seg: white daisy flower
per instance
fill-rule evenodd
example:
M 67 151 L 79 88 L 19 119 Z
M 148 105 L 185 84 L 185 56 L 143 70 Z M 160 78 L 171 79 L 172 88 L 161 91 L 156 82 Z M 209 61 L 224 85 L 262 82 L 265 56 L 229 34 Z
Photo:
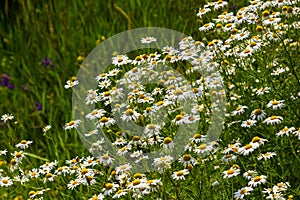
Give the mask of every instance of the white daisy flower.
M 8 120 L 11 120 L 15 117 L 11 114 L 5 114 L 1 116 L 1 122 L 2 120 L 5 124 Z
M 251 180 L 248 184 L 248 186 L 252 187 L 256 187 L 257 185 L 264 184 L 266 181 L 267 176 L 263 175 L 259 175 L 261 176 L 256 176 L 253 178 Z
M 222 172 L 224 180 L 226 178 L 230 178 L 236 176 L 240 174 L 240 169 L 238 168 L 230 168 L 230 169 L 223 172 Z
M 8 187 L 14 184 L 13 183 L 13 182 L 10 177 L 6 176 L 2 176 L 4 177 L 0 177 L 0 186 L 3 187 Z
M 249 195 L 252 190 L 253 192 L 253 188 L 249 187 L 244 187 L 238 190 L 238 191 L 234 193 L 234 198 L 237 200 L 243 199 L 246 195 Z
M 73 189 L 81 184 L 81 181 L 77 179 L 73 180 L 71 180 L 67 185 L 68 189 L 74 190 Z
M 141 43 L 146 44 L 152 43 L 157 41 L 158 40 L 154 37 L 150 36 L 146 37 L 141 38 Z
M 239 153 L 246 156 L 250 154 L 252 152 L 259 147 L 259 144 L 257 143 L 250 143 L 244 146 L 239 148 Z
M 190 172 L 186 169 L 182 169 L 184 170 L 178 170 L 180 171 L 173 172 L 172 177 L 173 179 L 178 180 L 185 180 L 185 175 L 188 175 L 189 173 Z
M 112 58 L 112 64 L 116 66 L 121 66 L 132 62 L 131 61 L 126 55 L 117 55 L 117 56 Z
M 45 133 L 49 130 L 50 130 L 52 126 L 50 125 L 46 125 L 43 129 L 44 134 Z
M 284 128 L 277 133 L 276 132 L 276 136 L 281 137 L 284 135 L 290 136 L 288 135 L 290 134 L 294 131 L 297 130 L 293 127 L 288 128 L 286 125 Z
M 256 159 L 260 160 L 264 159 L 265 160 L 272 158 L 272 157 L 277 155 L 276 152 L 269 152 L 262 154 Z
M 273 110 L 275 110 L 283 107 L 284 105 L 284 100 L 278 100 L 280 101 L 274 100 L 272 101 L 270 101 L 267 105 L 268 108 L 272 107 Z
M 265 111 L 260 109 L 256 109 L 252 111 L 251 116 L 253 120 L 257 120 L 256 119 L 258 120 L 262 120 L 266 115 Z
M 267 123 L 267 125 L 272 124 L 270 125 L 277 124 L 282 123 L 280 122 L 284 119 L 280 116 L 273 116 L 266 118 L 263 122 L 263 123 Z
M 34 142 L 30 141 L 22 140 L 22 141 L 14 146 L 17 148 L 19 148 L 24 149 L 30 147 L 28 146 Z
M 79 125 L 81 122 L 81 120 L 73 120 L 65 124 L 64 129 L 67 130 L 72 129 L 76 129 Z
M 249 128 L 256 125 L 257 121 L 255 120 L 249 119 L 247 120 L 242 122 L 241 127 L 244 127 Z

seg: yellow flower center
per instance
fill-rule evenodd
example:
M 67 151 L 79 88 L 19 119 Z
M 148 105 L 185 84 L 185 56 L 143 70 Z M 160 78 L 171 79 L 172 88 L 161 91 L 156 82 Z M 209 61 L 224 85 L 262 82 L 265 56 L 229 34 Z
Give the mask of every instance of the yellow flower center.
M 89 170 L 85 168 L 84 167 L 81 171 L 81 175 L 84 175 L 89 172 Z
M 255 109 L 257 110 L 254 110 L 253 114 L 254 112 L 254 115 L 261 115 L 262 113 L 263 112 L 259 109 Z
M 135 179 L 141 179 L 142 178 L 142 174 L 140 173 L 136 173 L 134 176 Z
M 68 121 L 68 126 L 71 126 L 75 124 L 75 121 L 70 121 L 69 123 Z
M 135 112 L 131 109 L 127 109 L 125 112 L 125 115 L 130 116 L 132 116 L 134 113 Z
M 247 144 L 245 147 L 246 151 L 247 150 L 252 148 L 252 145 L 251 144 Z
M 254 178 L 254 182 L 258 182 L 262 180 L 263 179 L 259 176 L 257 176 Z
M 164 139 L 163 143 L 166 144 L 168 144 L 172 142 L 172 138 L 168 137 L 164 138 Z
M 132 183 L 134 186 L 139 185 L 141 183 L 140 179 L 135 179 Z
M 99 121 L 102 123 L 104 123 L 108 122 L 108 118 L 106 117 L 102 117 Z
M 183 157 L 183 160 L 186 161 L 190 161 L 191 160 L 191 156 L 189 154 L 185 154 Z
M 254 138 L 253 136 L 252 142 L 255 143 L 260 141 L 262 139 L 260 137 L 256 136 Z
M 240 191 L 240 194 L 244 194 L 248 192 L 246 191 L 248 190 L 244 189 Z
M 47 173 L 45 177 L 48 178 L 50 178 L 54 175 L 51 173 Z
M 21 143 L 22 144 L 26 144 L 28 142 L 26 140 L 22 140 Z
M 114 186 L 112 185 L 114 184 L 108 183 L 105 184 L 105 189 L 109 190 L 110 189 Z
M 274 120 L 279 118 L 276 116 L 272 116 L 271 115 L 270 120 Z
M 185 173 L 181 170 L 177 172 L 176 175 L 179 176 L 183 176 L 184 174 Z
M 178 121 L 182 119 L 184 117 L 181 115 L 176 115 L 175 120 Z
M 75 179 L 72 183 L 72 185 L 74 185 L 78 184 L 78 181 L 76 180 Z
M 140 139 L 140 137 L 139 136 L 135 136 L 131 139 L 134 141 L 139 141 Z

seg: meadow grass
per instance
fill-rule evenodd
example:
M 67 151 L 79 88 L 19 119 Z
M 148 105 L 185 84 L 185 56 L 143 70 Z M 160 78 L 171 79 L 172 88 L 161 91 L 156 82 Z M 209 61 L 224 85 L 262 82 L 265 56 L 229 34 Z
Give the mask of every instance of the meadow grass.
M 221 6 L 226 1 L 219 1 L 213 5 L 203 0 L 195 1 L 188 0 L 178 1 L 143 1 L 133 0 L 68 2 L 64 1 L 7 1 L 1 1 L 0 28 L 1 46 L 0 89 L 1 99 L 0 110 L 1 120 L 0 163 L 0 199 L 32 199 L 44 197 L 44 199 L 102 199 L 102 195 L 109 199 L 120 193 L 120 199 L 239 199 L 300 199 L 300 116 L 299 103 L 300 99 L 299 32 L 299 2 L 295 1 L 285 5 L 283 1 L 273 0 L 277 5 L 268 5 L 261 9 L 263 3 L 243 1 L 229 1 L 229 5 Z M 208 143 L 195 140 L 201 136 L 196 134 L 191 138 L 190 147 L 181 158 L 192 161 L 188 165 L 174 157 L 175 162 L 158 161 L 163 167 L 156 163 L 157 170 L 142 174 L 130 174 L 129 169 L 125 174 L 102 163 L 103 157 L 92 158 L 73 128 L 72 103 L 72 89 L 65 89 L 66 82 L 76 75 L 84 59 L 94 47 L 115 34 L 138 27 L 161 27 L 175 30 L 194 37 L 185 40 L 187 46 L 180 50 L 178 55 L 195 50 L 198 44 L 207 54 L 200 56 L 202 60 L 211 60 L 204 66 L 219 70 L 210 77 L 200 77 L 188 62 L 191 58 L 185 60 L 181 58 L 170 65 L 177 70 L 201 92 L 197 99 L 199 105 L 200 119 L 196 120 L 199 126 L 198 130 L 204 138 L 210 123 L 212 110 L 217 109 L 212 103 L 213 95 L 219 95 L 226 98 L 226 116 L 221 136 L 218 140 Z M 181 120 L 186 114 L 174 108 L 168 115 L 167 127 L 161 128 L 161 141 L 153 145 L 145 141 L 147 148 L 134 144 L 134 137 L 121 135 L 115 124 L 104 129 L 114 142 L 121 138 L 125 140 L 127 145 L 118 147 L 129 147 L 135 150 L 154 150 L 160 147 L 171 148 L 172 140 L 179 125 L 190 122 Z M 139 95 L 126 111 L 142 113 L 152 103 L 146 103 L 141 106 L 136 101 L 145 98 Z M 107 70 L 120 69 L 122 74 L 136 66 L 131 63 L 120 64 L 116 63 Z M 167 93 L 190 93 L 181 87 L 173 91 L 171 84 L 170 90 L 165 88 Z M 14 145 L 23 144 L 29 141 L 34 142 L 22 152 Z M 206 4 L 212 9 L 207 15 L 197 16 Z M 115 79 L 111 78 L 112 85 L 99 91 L 98 96 L 101 92 L 112 91 L 116 83 Z M 143 95 L 149 95 L 158 85 L 148 85 Z M 104 102 L 99 100 L 97 109 L 104 109 L 107 113 L 106 117 L 110 116 Z M 145 126 L 150 123 L 146 118 L 132 120 Z M 230 21 L 235 15 L 246 19 L 241 23 Z M 134 60 L 142 51 L 130 52 L 130 59 Z M 161 56 L 158 60 L 168 63 L 166 54 L 160 51 Z M 153 95 L 155 105 L 165 98 Z M 250 18 L 254 12 L 259 18 L 252 24 Z M 11 113 L 15 118 L 6 120 L 4 114 Z M 37 169 L 37 177 L 32 177 L 33 169 Z M 46 125 L 52 125 L 49 130 L 43 131 Z M 216 89 L 224 84 L 225 91 Z M 243 13 L 246 6 L 252 8 Z M 231 29 L 227 24 L 237 25 Z M 281 22 L 272 23 L 279 18 Z M 208 23 L 212 23 L 214 27 L 210 28 Z M 224 18 L 217 19 L 222 13 Z M 4 79 L 9 80 L 7 86 Z M 65 166 L 66 172 L 62 173 Z

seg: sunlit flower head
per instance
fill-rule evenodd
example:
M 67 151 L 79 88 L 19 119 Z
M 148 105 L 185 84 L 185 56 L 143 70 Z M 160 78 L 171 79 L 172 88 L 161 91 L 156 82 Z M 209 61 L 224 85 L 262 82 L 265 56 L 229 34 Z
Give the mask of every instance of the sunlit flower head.
M 248 184 L 248 186 L 252 187 L 256 187 L 258 185 L 264 184 L 266 181 L 267 176 L 263 175 L 259 175 L 261 176 L 256 176 L 253 178 L 251 180 Z
M 81 122 L 81 120 L 73 120 L 65 124 L 64 129 L 67 130 L 72 129 L 76 129 L 79 125 Z
M 23 149 L 28 148 L 31 143 L 32 145 L 32 141 L 30 141 L 22 140 L 21 142 L 15 145 L 16 148 L 20 148 Z
M 280 124 L 283 119 L 281 116 L 273 116 L 266 118 L 263 122 L 263 123 L 267 123 L 269 126 L 269 124 L 273 125 L 276 124 Z
M 154 37 L 150 36 L 146 37 L 141 38 L 141 43 L 146 44 L 152 43 L 157 41 L 158 40 Z

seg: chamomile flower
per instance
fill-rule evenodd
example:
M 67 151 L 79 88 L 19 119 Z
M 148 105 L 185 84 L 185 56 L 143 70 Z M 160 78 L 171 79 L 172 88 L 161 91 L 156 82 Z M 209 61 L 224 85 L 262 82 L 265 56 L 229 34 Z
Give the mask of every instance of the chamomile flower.
M 67 130 L 72 129 L 76 129 L 79 125 L 81 122 L 81 120 L 73 120 L 65 124 L 64 129 Z
M 90 200 L 104 200 L 105 198 L 105 197 L 101 192 L 100 194 L 92 196 L 92 197 L 88 199 Z
M 100 164 L 106 165 L 104 166 L 110 165 L 113 161 L 114 159 L 108 155 L 108 153 L 107 153 L 105 154 L 104 154 L 101 156 L 99 158 L 100 162 L 99 160 Z
M 13 182 L 10 177 L 6 176 L 4 177 L 0 177 L 0 186 L 3 187 L 8 187 L 14 184 L 13 183 Z
M 129 171 L 130 169 L 131 171 L 132 165 L 130 163 L 126 163 L 126 164 L 121 165 L 117 167 L 116 168 L 116 173 L 119 174 L 123 174 Z
M 93 135 L 97 135 L 98 133 L 98 129 L 95 129 L 88 132 L 89 133 L 84 134 L 84 136 L 89 137 Z
M 203 18 L 201 17 L 212 10 L 209 8 L 205 8 L 203 9 L 199 9 L 199 12 L 195 15 L 197 16 L 201 18 Z
M 171 167 L 171 163 L 173 159 L 173 157 L 166 155 L 168 156 L 164 156 L 159 158 L 154 158 L 154 160 L 153 165 L 157 167 L 158 171 L 162 172 L 166 169 Z
M 117 56 L 112 58 L 112 64 L 116 66 L 121 66 L 129 63 L 132 61 L 125 55 L 117 55 Z
M 250 170 L 246 171 L 244 174 L 243 172 L 243 177 L 247 179 L 248 180 L 250 180 L 254 178 L 257 174 L 258 173 L 254 170 Z
M 8 120 L 10 120 L 14 119 L 14 116 L 11 114 L 5 114 L 1 116 L 1 122 L 2 120 L 5 124 Z
M 72 77 L 72 79 L 67 81 L 65 86 L 63 87 L 66 89 L 72 88 L 78 85 L 79 85 L 79 81 L 75 79 L 77 78 L 76 77 Z
M 189 173 L 190 172 L 186 169 L 182 169 L 184 170 L 178 170 L 180 171 L 173 172 L 172 177 L 173 179 L 178 180 L 185 180 L 185 175 L 188 175 Z
M 193 136 L 194 137 L 189 140 L 194 143 L 198 143 L 202 142 L 206 140 L 206 135 L 202 135 L 198 133 L 197 133 Z
M 53 182 L 55 178 L 56 177 L 58 176 L 53 174 L 49 172 L 47 174 L 46 172 L 44 179 L 43 178 L 44 183 L 49 182 Z
M 150 36 L 146 37 L 141 38 L 141 43 L 146 44 L 152 43 L 157 41 L 158 40 L 154 37 Z
M 154 124 L 150 124 L 146 125 L 146 126 L 144 130 L 144 133 L 148 135 L 148 137 L 152 137 L 156 135 L 160 135 L 161 126 Z
M 118 198 L 116 199 L 118 199 L 122 197 L 123 196 L 127 195 L 128 194 L 127 190 L 124 190 L 120 189 L 111 197 L 114 199 Z
M 261 176 L 254 176 L 256 177 L 252 178 L 250 182 L 248 182 L 248 186 L 252 187 L 256 187 L 258 185 L 264 184 L 266 182 L 267 176 L 263 175 L 259 175 Z
M 245 109 L 249 108 L 246 106 L 239 105 L 233 112 L 232 110 L 232 115 L 235 116 L 235 115 L 239 115 L 245 112 Z
M 102 89 L 106 89 L 111 85 L 111 81 L 109 80 L 104 80 L 100 82 L 99 82 L 98 86 Z
M 194 152 L 200 154 L 205 154 L 213 150 L 213 146 L 210 144 L 202 144 L 200 145 L 196 147 L 195 146 Z
M 275 110 L 283 107 L 284 105 L 284 100 L 278 100 L 280 101 L 274 100 L 272 101 L 270 101 L 267 105 L 268 108 L 272 107 L 273 110 Z
M 32 145 L 32 141 L 30 141 L 22 140 L 21 142 L 15 145 L 16 148 L 20 148 L 23 149 L 28 148 L 31 143 Z
M 234 193 L 234 198 L 237 200 L 243 199 L 246 195 L 249 195 L 252 190 L 253 192 L 253 188 L 251 187 L 244 187 L 238 190 L 238 191 Z
M 248 119 L 248 120 L 242 122 L 241 127 L 244 127 L 249 128 L 253 126 L 255 126 L 257 121 L 252 119 Z
M 7 151 L 8 153 L 7 149 L 3 149 L 5 150 L 0 150 L 0 155 L 6 155 Z
M 260 138 L 262 137 L 255 136 L 254 138 L 253 136 L 251 143 L 256 143 L 260 145 L 264 145 L 265 142 L 269 142 L 268 141 L 267 139 Z
M 97 128 L 107 127 L 105 128 L 107 128 L 115 124 L 115 120 L 113 118 L 107 117 L 103 116 L 105 117 L 100 118 L 96 123 Z
M 67 185 L 68 189 L 74 190 L 73 189 L 81 184 L 81 181 L 77 179 L 73 180 L 71 180 Z
M 270 93 L 269 92 L 271 88 L 269 87 L 265 87 L 263 88 L 259 88 L 261 89 L 256 90 L 256 94 L 259 96 L 260 95 L 262 95 L 266 93 Z
M 244 146 L 239 149 L 239 153 L 246 156 L 253 152 L 253 151 L 259 147 L 259 144 L 257 143 L 250 143 Z
M 230 168 L 230 169 L 223 172 L 222 172 L 224 180 L 226 178 L 230 178 L 236 176 L 240 174 L 240 169 L 238 168 Z
M 183 164 L 185 166 L 183 167 L 188 167 L 189 165 L 193 165 L 193 166 L 197 164 L 198 163 L 195 158 L 193 158 L 190 154 L 187 154 L 183 155 L 183 156 L 179 158 L 179 162 Z
M 87 105 L 88 104 L 92 104 L 96 103 L 100 101 L 100 98 L 98 94 L 97 93 L 98 90 L 94 90 L 90 89 L 89 91 L 88 89 L 88 93 L 85 99 Z
M 95 109 L 93 110 L 84 117 L 88 118 L 86 119 L 93 120 L 97 118 L 100 118 L 107 112 L 103 109 Z
M 277 134 L 276 132 L 276 136 L 281 137 L 284 135 L 290 136 L 288 135 L 290 134 L 294 131 L 297 130 L 293 127 L 288 128 L 286 125 L 283 129 L 281 129 Z
M 199 30 L 205 32 L 212 29 L 215 25 L 215 24 L 210 22 L 211 23 L 204 24 L 201 28 L 200 26 Z
M 293 134 L 298 137 L 299 141 L 300 139 L 300 128 L 299 126 L 298 130 L 294 131 Z
M 46 125 L 43 129 L 44 134 L 45 133 L 49 130 L 50 130 L 52 126 L 50 125 Z
M 139 118 L 140 114 L 133 109 L 127 109 L 123 114 L 121 117 L 122 120 L 124 121 L 128 121 L 132 120 L 135 121 Z
M 16 162 L 19 163 L 23 160 L 24 157 L 25 159 L 25 155 L 23 151 L 16 151 L 13 153 L 11 154 L 13 155 Z
M 273 72 L 272 71 L 271 75 L 276 76 L 277 76 L 286 71 L 284 68 L 279 67 L 279 69 L 278 67 L 275 71 L 274 69 Z
M 174 144 L 172 140 L 173 139 L 169 137 L 165 137 L 167 138 L 164 138 L 163 143 L 160 145 L 162 145 L 164 149 L 170 149 L 174 148 Z
M 260 160 L 264 159 L 265 160 L 272 158 L 272 157 L 277 155 L 276 152 L 266 152 L 268 153 L 264 153 L 260 155 L 257 159 Z
M 263 123 L 267 123 L 267 125 L 272 124 L 270 125 L 276 124 L 280 124 L 283 119 L 281 116 L 273 116 L 266 118 L 263 122 Z
M 256 109 L 251 112 L 251 116 L 253 120 L 262 120 L 266 115 L 265 111 L 260 109 Z
M 117 190 L 118 187 L 119 189 L 119 185 L 115 183 L 106 183 L 105 182 L 104 187 L 102 190 L 102 193 L 103 191 L 105 196 L 110 195 Z

